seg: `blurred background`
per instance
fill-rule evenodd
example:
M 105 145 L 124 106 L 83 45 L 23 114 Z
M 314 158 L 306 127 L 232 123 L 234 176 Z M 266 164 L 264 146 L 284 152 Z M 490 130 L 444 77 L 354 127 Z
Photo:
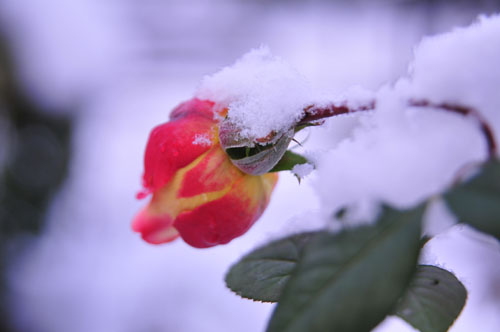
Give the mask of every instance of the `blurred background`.
M 500 12 L 500 0 L 473 0 L 287 1 L 173 0 L 0 0 L 0 276 L 0 324 L 3 331 L 56 332 L 263 331 L 274 306 L 240 299 L 224 287 L 223 278 L 228 266 L 253 247 L 292 229 L 304 214 L 312 221 L 319 206 L 311 185 L 314 174 L 299 186 L 291 174 L 283 174 L 265 216 L 244 236 L 225 246 L 202 250 L 190 248 L 180 240 L 164 246 L 149 246 L 130 230 L 131 219 L 145 202 L 134 199 L 141 182 L 143 150 L 151 127 L 167 120 L 173 106 L 191 97 L 202 77 L 234 62 L 247 51 L 264 44 L 303 73 L 314 87 L 338 95 L 355 84 L 373 90 L 406 74 L 413 48 L 422 38 L 472 23 L 478 15 Z M 499 328 L 500 271 L 490 266 L 500 258 L 485 240 L 466 230 L 459 234 L 464 245 L 450 250 L 448 234 L 433 245 L 435 258 L 456 272 L 471 292 L 467 308 L 452 331 L 469 331 L 474 327 L 493 332 Z M 335 125 L 337 130 L 318 130 L 308 144 L 334 145 L 353 119 L 345 118 Z M 384 322 L 379 331 L 412 331 L 397 319 Z

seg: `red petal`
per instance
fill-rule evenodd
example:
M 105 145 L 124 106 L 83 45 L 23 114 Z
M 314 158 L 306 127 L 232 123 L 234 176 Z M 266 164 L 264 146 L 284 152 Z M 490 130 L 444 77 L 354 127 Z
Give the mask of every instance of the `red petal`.
M 213 110 L 214 103 L 208 100 L 202 100 L 195 98 L 190 100 L 182 103 L 172 110 L 170 114 L 170 120 L 175 120 L 179 118 L 193 115 L 206 118 L 212 120 L 214 115 Z
M 269 201 L 269 197 L 277 178 L 274 174 L 266 178 L 250 176 L 248 175 L 236 182 L 230 192 L 225 196 L 219 199 L 203 205 L 191 211 L 184 212 L 179 215 L 174 222 L 174 226 L 179 232 L 184 241 L 194 247 L 200 248 L 204 248 L 227 243 L 233 239 L 245 233 L 255 222 L 263 212 Z M 271 184 L 269 188 L 266 185 Z
M 231 162 L 226 153 L 222 150 L 221 146 L 218 144 L 213 146 L 211 150 L 191 169 L 184 175 L 182 183 L 177 197 L 189 197 L 205 193 L 217 191 L 221 190 L 225 188 L 246 175 L 237 169 Z
M 154 244 L 159 244 L 169 242 L 175 240 L 179 235 L 178 231 L 174 228 L 172 219 L 167 215 L 156 216 L 150 214 L 147 207 L 140 211 L 134 219 L 132 224 L 132 228 L 135 232 L 139 232 L 145 241 Z
M 145 170 L 143 178 L 143 186 L 152 192 L 156 191 L 165 185 L 171 178 L 178 169 L 186 166 L 211 147 L 211 144 L 192 144 L 198 135 L 208 135 L 211 141 L 215 140 L 214 136 L 215 134 L 214 126 L 216 122 L 213 118 L 213 114 L 211 108 L 212 102 L 203 102 L 196 99 L 182 104 L 174 110 L 172 120 L 153 129 L 150 135 L 146 149 L 145 158 Z

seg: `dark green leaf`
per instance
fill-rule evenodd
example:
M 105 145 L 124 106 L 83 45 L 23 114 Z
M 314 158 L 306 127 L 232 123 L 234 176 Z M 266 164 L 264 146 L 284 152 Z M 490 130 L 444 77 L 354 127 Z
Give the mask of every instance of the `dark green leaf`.
M 317 233 L 304 233 L 273 242 L 252 252 L 244 257 L 237 263 L 233 265 L 226 276 L 225 280 L 228 287 L 237 294 L 245 298 L 266 302 L 277 302 L 283 288 L 290 276 L 291 272 L 294 268 L 304 245 L 312 238 L 317 237 L 321 232 Z
M 437 267 L 424 265 L 418 267 L 417 272 L 406 293 L 397 307 L 395 313 L 414 327 L 422 332 L 446 332 L 456 319 L 465 305 L 467 295 L 467 291 L 460 281 L 452 273 Z
M 420 249 L 421 221 L 425 206 L 422 205 L 411 210 L 399 211 L 384 207 L 377 224 L 345 231 L 338 234 L 320 234 L 304 246 L 302 255 L 284 289 L 268 327 L 268 332 L 299 332 L 350 331 L 355 332 L 370 331 L 392 310 L 408 285 L 416 268 L 416 263 Z
M 276 172 L 288 170 L 292 170 L 294 166 L 300 164 L 304 164 L 308 162 L 308 160 L 304 157 L 300 155 L 289 150 L 288 149 L 280 160 L 273 168 L 270 172 Z
M 486 162 L 478 174 L 469 180 L 449 190 L 444 196 L 445 200 L 452 211 L 454 212 L 461 222 L 467 223 L 481 231 L 488 233 L 500 240 L 500 162 L 497 160 Z

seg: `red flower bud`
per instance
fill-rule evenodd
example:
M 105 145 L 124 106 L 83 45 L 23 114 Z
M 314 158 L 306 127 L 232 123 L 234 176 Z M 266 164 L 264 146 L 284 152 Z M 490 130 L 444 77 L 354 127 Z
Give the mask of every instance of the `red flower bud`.
M 187 243 L 195 247 L 204 248 L 226 243 L 246 232 L 265 210 L 278 177 L 275 172 L 256 176 L 245 173 L 236 168 L 219 144 L 217 115 L 212 102 L 193 99 L 178 106 L 170 115 L 170 121 L 155 128 L 150 135 L 145 154 L 145 169 L 143 180 L 144 192 L 153 194 L 151 201 L 134 219 L 132 227 L 134 231 L 141 233 L 144 240 L 150 243 L 157 244 L 172 241 L 180 235 Z

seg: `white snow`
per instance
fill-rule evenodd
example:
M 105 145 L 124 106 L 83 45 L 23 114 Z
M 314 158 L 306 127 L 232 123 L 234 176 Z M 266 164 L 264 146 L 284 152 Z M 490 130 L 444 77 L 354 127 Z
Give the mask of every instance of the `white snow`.
M 197 134 L 197 136 L 196 134 L 192 143 L 194 145 L 208 146 L 212 143 L 208 134 Z
M 407 103 L 409 98 L 427 99 L 437 102 L 447 102 L 474 107 L 486 116 L 498 133 L 500 133 L 500 67 L 497 62 L 500 57 L 500 15 L 488 18 L 482 17 L 479 22 L 469 28 L 457 29 L 450 33 L 427 38 L 417 47 L 410 77 L 402 79 L 393 86 L 385 86 L 377 92 L 377 109 L 363 117 L 351 136 L 345 139 L 318 160 L 317 167 L 319 174 L 316 183 L 324 211 L 324 216 L 330 216 L 332 212 L 345 205 L 370 205 L 383 201 L 399 207 L 409 207 L 433 195 L 441 192 L 450 184 L 458 170 L 467 164 L 484 160 L 486 148 L 483 138 L 476 122 L 455 114 L 427 108 L 408 108 Z
M 241 129 L 240 136 L 253 139 L 268 136 L 272 131 L 281 132 L 288 130 L 301 116 L 304 108 L 313 102 L 312 90 L 306 80 L 293 68 L 279 57 L 273 56 L 268 47 L 262 47 L 250 51 L 232 66 L 224 68 L 213 75 L 204 78 L 196 94 L 197 98 L 213 100 L 222 108 L 228 108 L 228 118 Z
M 297 176 L 301 179 L 310 174 L 314 169 L 314 165 L 313 165 L 309 163 L 306 163 L 302 164 L 298 164 L 293 167 L 291 171 L 293 174 Z
M 500 107 L 500 15 L 488 17 L 482 15 L 477 22 L 468 27 L 455 29 L 451 32 L 433 37 L 425 38 L 415 50 L 415 59 L 411 66 L 411 74 L 410 93 L 415 96 L 427 98 L 437 102 L 452 102 L 475 107 L 492 122 L 496 129 L 500 134 L 500 119 L 499 115 Z

